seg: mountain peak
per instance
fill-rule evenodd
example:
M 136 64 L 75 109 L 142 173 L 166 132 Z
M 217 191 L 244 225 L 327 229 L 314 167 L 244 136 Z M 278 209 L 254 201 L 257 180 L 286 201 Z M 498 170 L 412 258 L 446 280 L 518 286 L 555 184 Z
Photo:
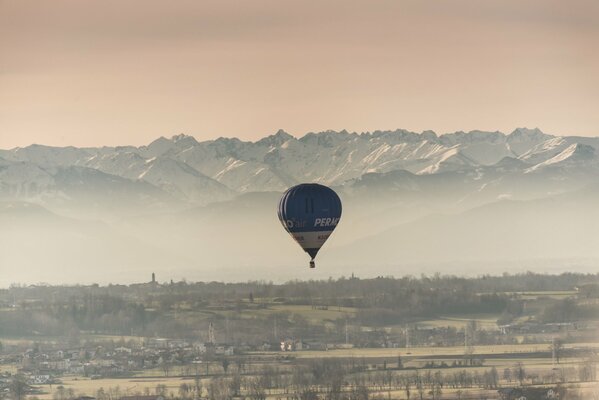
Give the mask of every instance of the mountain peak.
M 280 129 L 274 134 L 266 137 L 256 142 L 260 144 L 265 144 L 271 146 L 279 146 L 281 145 L 290 139 L 293 139 L 293 136 L 281 129 Z
M 517 128 L 507 136 L 511 140 L 517 139 L 522 140 L 535 140 L 542 139 L 550 137 L 550 135 L 545 134 L 538 128 L 531 129 L 525 127 Z
M 180 143 L 199 144 L 193 136 L 182 134 L 175 135 L 171 137 L 171 141 L 174 143 Z
M 438 135 L 432 130 L 426 130 L 421 133 L 421 137 L 425 139 L 425 140 L 434 141 L 438 139 Z
M 291 135 L 282 129 L 278 129 L 274 136 L 281 137 L 292 137 Z

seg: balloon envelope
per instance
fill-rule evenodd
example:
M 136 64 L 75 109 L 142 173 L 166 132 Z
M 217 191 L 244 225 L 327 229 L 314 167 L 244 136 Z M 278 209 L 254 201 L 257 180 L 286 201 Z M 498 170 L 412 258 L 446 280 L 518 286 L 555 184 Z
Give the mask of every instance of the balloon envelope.
M 313 259 L 336 227 L 341 217 L 342 207 L 340 199 L 336 193 L 329 187 L 318 184 L 300 184 L 289 189 L 284 193 L 279 203 L 278 212 L 279 219 L 285 228 L 298 243 Z

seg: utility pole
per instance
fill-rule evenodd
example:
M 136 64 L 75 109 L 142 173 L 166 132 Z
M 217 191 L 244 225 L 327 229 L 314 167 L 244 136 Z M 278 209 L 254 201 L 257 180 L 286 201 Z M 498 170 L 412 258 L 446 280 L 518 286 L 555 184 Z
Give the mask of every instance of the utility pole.
M 208 342 L 211 344 L 215 344 L 215 337 L 214 326 L 212 322 L 209 323 L 208 332 Z
M 406 343 L 406 348 L 409 348 L 410 346 L 410 330 L 408 325 L 405 329 Z
M 230 342 L 229 327 L 229 323 L 228 316 L 226 316 L 225 319 L 225 342 L 228 343 Z
M 349 339 L 348 322 L 347 318 L 346 316 L 345 323 L 345 344 L 348 345 L 349 343 Z
M 555 337 L 553 337 L 552 340 L 552 368 L 555 368 L 555 355 L 556 357 L 555 350 Z

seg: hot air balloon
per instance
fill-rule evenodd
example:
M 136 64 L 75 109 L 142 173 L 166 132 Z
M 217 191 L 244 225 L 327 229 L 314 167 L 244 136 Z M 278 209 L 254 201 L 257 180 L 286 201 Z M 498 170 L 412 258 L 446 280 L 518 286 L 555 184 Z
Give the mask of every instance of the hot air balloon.
M 312 183 L 313 184 L 302 184 L 289 188 L 283 195 L 279 203 L 278 212 L 279 219 L 285 229 L 311 257 L 310 268 L 315 268 L 314 259 L 321 248 L 338 224 L 342 213 L 342 205 L 339 197 L 332 189 L 326 186 Z

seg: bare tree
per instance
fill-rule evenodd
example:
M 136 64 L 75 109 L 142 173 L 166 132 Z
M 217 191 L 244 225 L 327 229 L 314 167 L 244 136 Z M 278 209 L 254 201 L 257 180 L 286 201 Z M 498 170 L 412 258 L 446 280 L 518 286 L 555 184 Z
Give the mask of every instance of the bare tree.
M 368 400 L 369 398 L 369 390 L 367 386 L 363 384 L 359 384 L 361 385 L 356 385 L 351 387 L 349 395 L 349 399 L 352 400 Z
M 220 377 L 211 380 L 208 386 L 208 398 L 211 400 L 230 400 L 232 397 L 230 387 L 226 381 Z
M 515 367 L 515 372 L 516 378 L 521 386 L 522 386 L 526 378 L 526 371 L 522 362 L 518 362 Z
M 24 375 L 18 374 L 13 377 L 9 387 L 9 391 L 13 400 L 21 400 L 25 398 L 28 390 L 28 385 Z
M 167 386 L 164 384 L 158 384 L 155 389 L 155 394 L 158 396 L 166 396 L 167 392 Z
M 164 361 L 161 366 L 161 368 L 163 372 L 165 377 L 168 377 L 171 370 L 171 366 L 169 362 Z
M 230 388 L 234 397 L 236 397 L 240 395 L 241 387 L 243 383 L 243 379 L 238 370 L 233 374 L 229 382 Z
M 230 361 L 225 357 L 224 356 L 221 360 L 221 364 L 224 372 L 226 375 L 230 364 Z
M 248 395 L 250 399 L 255 400 L 266 400 L 267 395 L 266 394 L 266 389 L 263 385 L 263 381 L 258 378 L 252 378 L 248 383 Z
M 552 352 L 556 362 L 559 364 L 563 349 L 564 349 L 564 344 L 563 340 L 559 339 L 555 339 L 552 343 Z
M 181 383 L 183 384 L 180 384 L 178 392 L 179 396 L 183 399 L 187 399 L 189 395 L 190 389 L 190 387 L 185 383 Z
M 198 397 L 198 398 L 202 396 L 202 384 L 199 373 L 196 373 L 195 377 L 194 375 L 194 397 Z

